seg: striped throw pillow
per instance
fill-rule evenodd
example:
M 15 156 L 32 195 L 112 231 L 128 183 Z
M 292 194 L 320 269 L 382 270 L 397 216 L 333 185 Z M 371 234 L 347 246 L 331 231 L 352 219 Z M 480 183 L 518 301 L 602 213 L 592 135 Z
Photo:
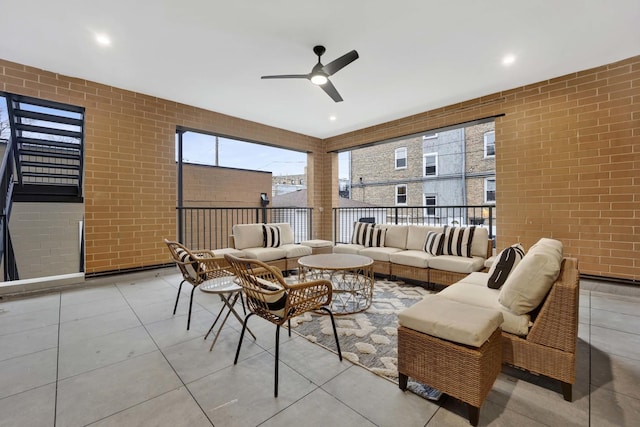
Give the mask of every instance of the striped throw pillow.
M 262 224 L 263 232 L 263 247 L 267 248 L 270 247 L 279 247 L 281 243 L 281 231 L 278 226 L 266 225 Z
M 424 247 L 425 252 L 431 255 L 437 256 L 442 254 L 442 249 L 444 238 L 444 233 L 438 233 L 430 231 L 427 235 Z
M 475 226 L 467 227 L 454 227 L 444 226 L 444 240 L 443 244 L 442 255 L 450 255 L 466 257 L 471 257 L 471 251 L 473 236 L 475 230 Z
M 365 242 L 364 246 L 371 247 L 384 247 L 385 238 L 386 234 L 386 230 L 384 229 L 373 227 L 369 227 L 367 234 L 365 237 Z
M 367 235 L 369 228 L 373 228 L 375 224 L 359 222 L 355 222 L 352 236 L 351 241 L 352 244 L 365 245 Z
M 287 299 L 287 293 L 282 287 L 277 284 L 261 278 L 252 276 L 255 285 L 261 289 L 271 292 L 267 294 L 260 292 L 253 292 L 245 288 L 244 290 L 248 298 L 251 298 L 255 303 L 269 311 L 276 316 L 283 317 Z
M 176 248 L 176 254 L 181 263 L 184 263 L 184 267 L 187 272 L 192 278 L 197 280 L 197 274 L 195 266 L 196 266 L 196 260 L 194 260 L 188 252 L 181 248 Z
M 498 289 L 502 287 L 510 273 L 512 272 L 522 259 L 525 253 L 523 248 L 520 244 L 516 244 L 506 248 L 499 253 L 489 271 L 489 278 L 487 284 L 489 288 Z

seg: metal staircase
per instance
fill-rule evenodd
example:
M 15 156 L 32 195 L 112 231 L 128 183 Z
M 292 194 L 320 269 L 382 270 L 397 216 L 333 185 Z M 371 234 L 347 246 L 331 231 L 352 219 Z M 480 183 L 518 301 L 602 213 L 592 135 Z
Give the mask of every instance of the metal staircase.
M 10 136 L 6 144 L 0 170 L 0 257 L 2 261 L 4 281 L 18 280 L 19 276 L 9 230 L 12 202 L 65 202 L 78 203 L 83 201 L 84 113 L 84 108 L 18 95 L 5 93 L 7 113 L 10 127 Z
M 14 193 L 14 201 L 82 201 L 83 156 L 84 138 L 84 108 L 17 95 L 7 95 L 8 114 L 11 127 L 11 138 L 16 144 L 14 151 L 17 183 Z

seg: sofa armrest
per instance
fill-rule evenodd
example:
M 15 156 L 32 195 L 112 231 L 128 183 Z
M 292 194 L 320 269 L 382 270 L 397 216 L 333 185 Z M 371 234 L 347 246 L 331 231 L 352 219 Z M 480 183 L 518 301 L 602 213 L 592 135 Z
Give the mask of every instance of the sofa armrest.
M 557 280 L 553 285 L 542 306 L 527 337 L 527 341 L 554 348 L 571 353 L 576 353 L 577 341 L 579 297 L 579 280 L 578 261 L 574 258 L 563 258 L 561 270 Z
M 234 248 L 235 250 L 235 240 L 233 235 L 229 235 L 228 238 L 228 247 L 230 248 Z

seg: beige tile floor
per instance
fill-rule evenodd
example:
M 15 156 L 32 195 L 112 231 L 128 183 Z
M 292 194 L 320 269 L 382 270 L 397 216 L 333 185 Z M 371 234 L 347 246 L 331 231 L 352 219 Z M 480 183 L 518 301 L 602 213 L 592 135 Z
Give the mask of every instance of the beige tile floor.
M 294 334 L 291 338 L 282 333 L 279 398 L 273 398 L 274 327 L 255 318 L 249 323 L 259 340 L 246 339 L 237 366 L 232 365 L 241 325 L 231 317 L 212 353 L 204 336 L 221 304 L 217 296 L 196 291 L 190 332 L 185 330 L 189 288 L 182 296 L 177 315 L 171 315 L 179 278 L 172 268 L 153 271 L 88 280 L 83 287 L 0 302 L 0 426 L 290 426 L 468 426 L 465 406 L 450 397 L 434 403 L 398 389 L 397 385 L 352 364 Z M 502 371 L 480 412 L 480 425 L 505 426 L 640 426 L 640 288 L 596 282 L 581 281 L 579 351 L 573 403 L 563 401 L 558 383 L 506 368 Z

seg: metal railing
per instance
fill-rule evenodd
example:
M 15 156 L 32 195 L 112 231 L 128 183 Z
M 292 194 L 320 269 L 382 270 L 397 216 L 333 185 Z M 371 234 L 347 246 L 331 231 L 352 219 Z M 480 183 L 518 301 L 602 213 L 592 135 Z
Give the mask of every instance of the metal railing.
M 495 205 L 483 205 L 473 206 L 468 205 L 464 206 L 399 206 L 377 207 L 333 208 L 334 243 L 348 243 L 351 238 L 355 221 L 383 224 L 407 224 L 436 226 L 453 225 L 457 226 L 474 225 L 488 228 L 489 238 L 492 239 L 495 235 Z
M 2 259 L 3 273 L 3 281 L 19 280 L 19 275 L 9 231 L 9 219 L 10 219 L 15 181 L 16 176 L 15 171 L 14 157 L 15 145 L 14 141 L 11 137 L 7 143 L 0 168 L 0 258 Z
M 295 243 L 310 239 L 312 235 L 312 208 L 278 208 L 256 207 L 226 207 L 222 208 L 210 207 L 177 207 L 178 223 L 178 240 L 186 246 L 193 249 L 217 249 L 229 247 L 228 239 L 232 232 L 233 225 L 238 224 L 263 223 L 274 223 L 285 222 L 291 224 Z

